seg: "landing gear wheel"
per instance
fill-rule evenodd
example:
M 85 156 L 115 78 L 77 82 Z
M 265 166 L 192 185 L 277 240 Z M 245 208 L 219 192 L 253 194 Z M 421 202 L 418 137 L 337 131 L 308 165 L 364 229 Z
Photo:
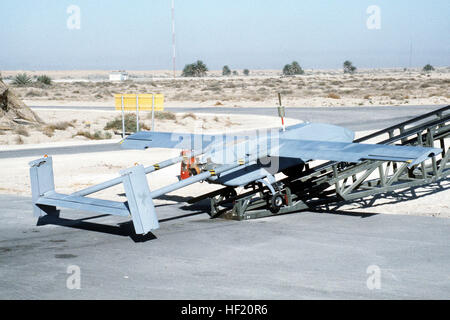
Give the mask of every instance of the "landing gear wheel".
M 272 197 L 270 205 L 270 208 L 269 208 L 272 213 L 277 213 L 283 205 L 284 203 L 284 199 L 282 195 L 278 193 L 272 196 Z

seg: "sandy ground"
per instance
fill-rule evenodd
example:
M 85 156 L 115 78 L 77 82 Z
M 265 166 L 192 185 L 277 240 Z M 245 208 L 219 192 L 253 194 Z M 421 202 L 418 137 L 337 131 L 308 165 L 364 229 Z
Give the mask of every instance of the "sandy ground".
M 22 87 L 14 87 L 18 94 L 31 105 L 79 105 L 85 103 L 92 105 L 114 105 L 113 97 L 115 93 L 163 93 L 165 97 L 165 105 L 171 107 L 208 107 L 219 103 L 225 107 L 273 107 L 277 102 L 277 92 L 282 94 L 284 104 L 294 107 L 329 106 L 396 105 L 417 105 L 448 104 L 450 100 L 450 67 L 441 67 L 430 73 L 425 73 L 418 69 L 406 70 L 400 69 L 378 69 L 360 70 L 354 75 L 343 74 L 342 70 L 307 70 L 303 76 L 282 77 L 279 70 L 251 70 L 250 76 L 221 76 L 219 71 L 210 71 L 208 77 L 198 78 L 182 78 L 170 79 L 170 71 L 129 71 L 130 80 L 122 82 L 109 82 L 108 77 L 109 71 L 25 71 L 31 76 L 47 74 L 55 79 L 53 85 L 49 86 L 35 84 Z M 3 77 L 9 82 L 19 71 L 2 71 Z
M 0 150 L 4 149 L 9 145 L 27 145 L 65 141 L 85 141 L 101 139 L 105 140 L 120 138 L 121 128 L 121 121 L 118 129 L 105 129 L 107 123 L 115 119 L 121 119 L 121 111 L 94 111 L 80 112 L 80 110 L 47 110 L 43 109 L 35 111 L 41 119 L 45 119 L 45 124 L 38 126 L 19 126 L 13 131 L 4 131 L 0 135 Z M 161 115 L 170 115 L 174 119 L 155 119 L 155 131 L 211 133 L 251 129 L 265 127 L 276 127 L 280 125 L 279 118 L 263 116 L 251 116 L 239 115 L 227 116 L 196 113 L 183 113 L 175 114 L 166 112 Z M 140 112 L 139 121 L 143 126 L 144 130 L 150 130 L 152 121 L 150 112 Z M 287 125 L 298 123 L 296 119 L 287 119 Z M 134 122 L 135 122 L 135 113 L 130 113 Z

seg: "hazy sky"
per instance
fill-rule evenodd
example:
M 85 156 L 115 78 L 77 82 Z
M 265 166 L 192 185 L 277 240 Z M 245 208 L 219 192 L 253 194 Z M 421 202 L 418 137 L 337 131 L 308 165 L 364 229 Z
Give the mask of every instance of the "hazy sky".
M 281 69 L 284 64 L 297 60 L 305 68 L 340 68 L 344 60 L 349 59 L 358 67 L 408 67 L 412 41 L 412 66 L 422 66 L 428 63 L 437 66 L 450 66 L 450 0 L 369 0 L 220 0 L 175 0 L 177 60 L 177 70 L 182 69 L 185 64 L 201 59 L 212 69 L 219 69 L 227 63 L 232 69 Z M 171 24 L 171 0 L 22 0 L 12 1 L 0 0 L 0 70 L 93 69 L 122 69 L 135 70 L 172 69 Z M 368 29 L 366 23 L 370 15 L 366 11 L 371 4 L 380 7 L 380 29 Z M 80 7 L 80 29 L 68 29 L 67 21 L 71 15 L 66 11 L 71 4 Z

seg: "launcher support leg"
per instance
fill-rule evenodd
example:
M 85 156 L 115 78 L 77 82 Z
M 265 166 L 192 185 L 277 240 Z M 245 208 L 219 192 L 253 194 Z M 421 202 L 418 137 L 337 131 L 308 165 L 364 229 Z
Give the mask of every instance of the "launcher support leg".
M 129 210 L 131 215 L 135 230 L 137 234 L 146 234 L 152 230 L 159 228 L 159 223 L 156 215 L 155 208 L 150 193 L 145 173 L 144 167 L 140 165 L 127 169 L 123 170 L 119 173 L 123 176 L 123 183 L 128 202 Z

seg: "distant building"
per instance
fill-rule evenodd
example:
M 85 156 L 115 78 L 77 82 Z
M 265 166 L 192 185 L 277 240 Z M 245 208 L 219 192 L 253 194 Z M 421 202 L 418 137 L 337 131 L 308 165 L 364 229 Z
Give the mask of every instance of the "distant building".
M 129 77 L 127 72 L 123 71 L 114 71 L 110 73 L 109 78 L 110 81 L 123 81 L 128 80 Z

